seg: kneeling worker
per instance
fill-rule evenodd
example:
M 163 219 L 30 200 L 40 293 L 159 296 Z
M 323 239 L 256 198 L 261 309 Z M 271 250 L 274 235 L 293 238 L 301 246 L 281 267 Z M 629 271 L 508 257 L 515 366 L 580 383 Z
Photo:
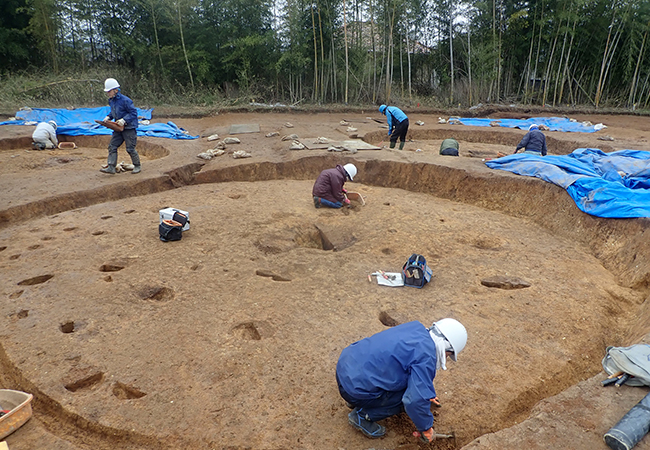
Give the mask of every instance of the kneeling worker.
M 539 130 L 539 126 L 536 124 L 532 124 L 529 128 L 529 132 L 525 135 L 517 146 L 515 152 L 515 154 L 522 148 L 526 148 L 523 153 L 536 155 L 547 156 L 547 148 L 545 135 Z
M 415 321 L 396 326 L 354 343 L 343 350 L 337 363 L 336 378 L 340 394 L 350 407 L 354 408 L 348 415 L 348 423 L 372 439 L 382 437 L 386 430 L 378 421 L 397 414 L 404 410 L 412 420 L 422 440 L 429 442 L 434 438 L 433 424 L 434 420 L 431 410 L 431 403 L 440 406 L 433 384 L 437 369 L 446 370 L 446 357 L 456 361 L 458 353 L 464 349 L 467 339 L 467 332 L 464 326 L 455 319 L 445 318 L 433 323 L 429 329 L 419 322 Z
M 353 164 L 349 163 L 342 166 L 338 164 L 335 168 L 323 170 L 318 177 L 313 187 L 312 193 L 315 207 L 318 208 L 325 206 L 332 208 L 340 208 L 345 204 L 349 204 L 350 200 L 344 195 L 347 192 L 343 186 L 346 180 L 352 181 L 357 172 L 357 167 Z
M 38 150 L 57 148 L 58 144 L 58 140 L 56 135 L 57 123 L 53 120 L 46 122 L 40 122 L 36 127 L 32 135 L 33 147 Z
M 459 145 L 458 141 L 452 138 L 447 138 L 441 143 L 440 150 L 440 155 L 453 156 L 459 156 Z
M 395 148 L 398 137 L 400 140 L 399 150 L 403 150 L 409 126 L 409 120 L 406 114 L 400 109 L 394 106 L 381 105 L 378 111 L 385 115 L 386 115 L 390 139 L 390 148 Z

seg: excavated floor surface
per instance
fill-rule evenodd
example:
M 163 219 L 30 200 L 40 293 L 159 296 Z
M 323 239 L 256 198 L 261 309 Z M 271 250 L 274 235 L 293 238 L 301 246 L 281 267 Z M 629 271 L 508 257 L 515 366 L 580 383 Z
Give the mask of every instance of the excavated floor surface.
M 335 389 L 334 368 L 342 347 L 398 323 L 456 317 L 469 328 L 468 348 L 434 382 L 444 407 L 435 411 L 437 432 L 453 432 L 455 438 L 426 447 L 442 449 L 552 448 L 605 449 L 601 435 L 648 392 L 643 388 L 601 388 L 601 359 L 607 345 L 628 345 L 645 339 L 650 250 L 643 237 L 648 220 L 602 220 L 582 214 L 563 190 L 538 180 L 487 169 L 481 160 L 512 151 L 523 131 L 438 125 L 437 117 L 413 114 L 411 140 L 404 150 L 362 150 L 355 154 L 311 150 L 291 151 L 283 134 L 348 139 L 340 120 L 347 119 L 368 142 L 382 146 L 386 131 L 363 114 L 300 114 L 248 113 L 174 121 L 202 139 L 190 141 L 140 139 L 143 173 L 99 174 L 108 138 L 75 138 L 78 150 L 27 151 L 28 127 L 0 127 L 0 260 L 1 386 L 35 393 L 34 418 L 7 440 L 12 450 L 32 449 L 321 448 L 419 448 L 407 415 L 386 419 L 387 437 L 371 442 L 347 425 L 347 408 Z M 650 119 L 637 117 L 574 117 L 610 127 L 595 135 L 547 133 L 550 153 L 567 153 L 578 147 L 649 150 Z M 367 205 L 340 210 L 314 209 L 309 192 L 319 171 L 347 161 L 357 164 L 360 175 L 346 187 L 364 194 Z M 377 269 L 397 271 L 412 252 L 425 254 L 435 274 L 432 282 L 423 289 L 381 287 L 366 278 Z M 232 124 L 260 123 L 261 133 L 237 135 L 242 142 L 227 149 L 251 152 L 252 158 L 234 159 L 229 153 L 206 162 L 195 156 L 214 145 L 204 138 L 217 132 L 224 138 Z M 158 239 L 158 209 L 171 206 L 190 211 L 191 227 L 180 242 L 164 243 Z M 531 286 L 514 290 L 485 287 L 480 281 L 496 276 L 517 277 Z M 461 142 L 461 158 L 437 155 L 441 139 L 454 135 Z M 615 141 L 596 140 L 606 134 Z M 129 158 L 121 148 L 120 160 Z

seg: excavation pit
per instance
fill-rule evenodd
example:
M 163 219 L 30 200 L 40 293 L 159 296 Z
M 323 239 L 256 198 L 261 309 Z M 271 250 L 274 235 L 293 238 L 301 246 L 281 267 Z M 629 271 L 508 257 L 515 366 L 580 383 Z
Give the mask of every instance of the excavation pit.
M 578 383 L 599 374 L 605 345 L 629 344 L 631 325 L 638 339 L 647 328 L 632 321 L 646 295 L 647 276 L 628 261 L 634 255 L 643 264 L 644 244 L 633 239 L 646 228 L 643 221 L 603 221 L 579 213 L 564 191 L 537 180 L 492 173 L 484 168 L 456 166 L 479 158 L 457 158 L 448 165 L 409 160 L 394 151 L 385 162 L 374 156 L 353 160 L 361 170 L 353 189 L 365 195 L 366 207 L 349 210 L 314 209 L 310 193 L 316 174 L 340 160 L 330 155 L 307 156 L 294 161 L 211 162 L 179 189 L 153 189 L 149 195 L 123 197 L 89 203 L 83 198 L 52 216 L 36 215 L 0 229 L 2 276 L 8 297 L 19 282 L 44 273 L 57 274 L 46 283 L 25 286 L 25 292 L 0 307 L 12 339 L 2 340 L 1 362 L 17 380 L 24 373 L 49 404 L 65 405 L 58 421 L 83 425 L 83 445 L 103 450 L 120 438 L 130 445 L 152 450 L 172 434 L 179 447 L 202 449 L 226 446 L 260 448 L 417 448 L 411 421 L 403 414 L 385 421 L 390 433 L 377 444 L 347 425 L 347 408 L 338 394 L 333 374 L 340 351 L 355 340 L 414 319 L 426 324 L 445 315 L 461 319 L 470 331 L 468 345 L 457 361 L 438 373 L 434 384 L 444 407 L 435 411 L 437 432 L 454 431 L 455 440 L 438 444 L 433 448 L 460 449 L 474 439 L 522 423 L 539 402 L 567 392 Z M 378 269 L 397 272 L 413 252 L 425 255 L 434 273 L 433 281 L 422 289 L 381 287 L 366 278 Z M 192 212 L 192 226 L 178 243 L 162 243 L 157 236 L 158 210 L 170 205 Z M 60 387 L 85 378 L 69 376 L 78 364 L 102 368 L 104 381 L 74 392 Z M 480 283 L 498 274 L 531 282 L 526 289 L 496 289 Z M 73 333 L 63 333 L 50 324 L 63 322 L 68 312 L 93 319 Z M 335 242 L 334 229 L 352 244 L 325 251 L 320 229 Z M 56 234 L 56 240 L 41 240 L 56 221 L 59 230 L 75 227 L 75 232 Z M 162 291 L 160 285 L 173 292 L 173 301 L 142 301 Z M 29 315 L 16 321 L 16 311 L 29 309 Z M 39 248 L 23 253 L 38 241 Z M 106 270 L 110 264 L 124 270 Z

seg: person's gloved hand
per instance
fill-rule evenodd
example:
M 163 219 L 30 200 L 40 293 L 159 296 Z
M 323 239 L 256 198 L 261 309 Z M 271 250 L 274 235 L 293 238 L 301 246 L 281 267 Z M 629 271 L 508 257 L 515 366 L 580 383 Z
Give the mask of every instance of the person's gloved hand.
M 432 402 L 434 406 L 439 407 L 441 407 L 441 404 L 438 398 L 439 397 L 435 397 L 431 399 L 430 398 L 430 402 Z
M 413 436 L 418 437 L 419 437 L 421 441 L 425 443 L 429 443 L 433 441 L 434 437 L 434 430 L 432 426 L 430 429 L 422 432 L 418 432 L 418 431 L 413 432 Z
M 124 126 L 126 122 L 124 122 L 126 121 L 122 118 L 116 121 L 117 124 L 121 126 Z
M 349 205 L 350 205 L 351 202 L 350 201 L 348 198 L 345 198 L 343 202 L 344 204 Z
M 348 191 L 344 188 L 342 188 L 342 192 L 345 194 L 347 194 Z
M 110 117 L 107 115 L 102 121 L 107 122 L 105 121 L 110 121 Z

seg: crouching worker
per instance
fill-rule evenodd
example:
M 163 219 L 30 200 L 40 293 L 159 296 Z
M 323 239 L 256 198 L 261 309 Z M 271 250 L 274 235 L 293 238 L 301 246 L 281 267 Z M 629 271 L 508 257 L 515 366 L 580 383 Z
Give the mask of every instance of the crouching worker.
M 340 394 L 352 410 L 348 415 L 348 422 L 368 437 L 377 438 L 384 436 L 386 429 L 378 421 L 405 411 L 411 419 L 418 431 L 416 435 L 426 442 L 433 441 L 434 433 L 431 405 L 440 406 L 433 383 L 437 369 L 446 370 L 446 357 L 456 361 L 458 353 L 464 349 L 467 339 L 467 332 L 464 326 L 455 319 L 445 318 L 436 322 L 429 328 L 416 321 L 396 326 L 354 343 L 343 350 L 337 363 L 336 376 Z
M 399 149 L 403 151 L 409 126 L 409 120 L 406 114 L 400 109 L 394 106 L 381 105 L 378 111 L 387 116 L 388 132 L 390 139 L 390 148 L 395 148 L 398 137 L 400 140 L 400 144 Z
M 453 138 L 448 138 L 443 140 L 440 147 L 439 155 L 454 156 L 459 156 L 459 145 L 458 141 Z
M 117 149 L 123 143 L 125 143 L 127 153 L 130 155 L 134 168 L 131 173 L 135 174 L 141 172 L 141 165 L 139 155 L 136 149 L 137 139 L 137 128 L 138 124 L 137 111 L 131 99 L 120 92 L 120 86 L 116 79 L 109 78 L 105 80 L 105 91 L 109 99 L 110 113 L 104 119 L 104 121 L 114 120 L 118 124 L 124 127 L 123 131 L 113 131 L 108 150 L 107 167 L 100 169 L 101 172 L 115 174 L 118 156 Z
M 346 180 L 352 181 L 357 172 L 357 167 L 353 164 L 349 163 L 342 166 L 338 164 L 335 168 L 323 170 L 318 177 L 313 187 L 312 193 L 315 207 L 319 208 L 322 206 L 333 208 L 340 208 L 345 204 L 350 204 L 350 200 L 344 194 L 348 192 L 343 187 Z
M 531 154 L 539 156 L 547 156 L 547 147 L 545 135 L 539 130 L 539 126 L 536 124 L 532 124 L 529 128 L 529 130 L 517 146 L 514 153 L 516 154 L 520 149 L 524 148 L 526 150 L 522 153 Z
M 57 148 L 58 144 L 58 140 L 56 134 L 57 125 L 55 121 L 52 120 L 47 122 L 40 122 L 36 127 L 32 135 L 33 147 L 38 150 Z

